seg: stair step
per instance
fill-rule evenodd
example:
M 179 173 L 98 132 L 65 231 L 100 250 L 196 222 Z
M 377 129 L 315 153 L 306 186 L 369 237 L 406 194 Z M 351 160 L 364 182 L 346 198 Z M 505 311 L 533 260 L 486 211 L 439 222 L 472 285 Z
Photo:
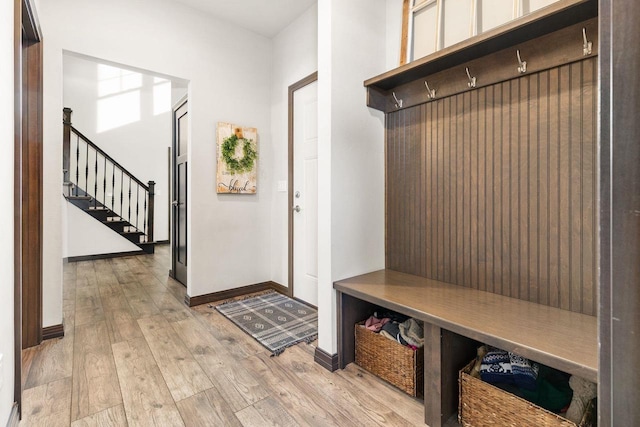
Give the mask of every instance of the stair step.
M 137 245 L 146 253 L 149 254 L 153 254 L 155 251 L 155 242 L 146 242 L 142 243 L 138 243 Z
M 139 246 L 140 246 L 140 237 L 145 234 L 139 231 L 124 231 L 119 233 L 120 234 L 129 240 L 133 243 Z
M 71 195 L 73 196 L 66 196 L 67 200 L 74 205 L 79 208 L 85 210 L 89 208 L 93 200 L 94 199 L 89 196 L 75 196 Z
M 124 232 L 125 227 L 129 226 L 130 224 L 126 221 L 119 219 L 121 220 L 106 220 L 101 222 L 115 231 L 120 232 L 118 233 Z
M 79 208 L 133 243 L 142 249 L 146 254 L 153 254 L 155 250 L 155 242 L 140 242 L 144 233 L 135 229 L 133 225 L 125 219 L 119 216 L 110 209 L 98 202 L 91 196 L 82 191 L 82 195 L 65 195 L 66 199 L 71 203 Z M 77 192 L 81 191 L 78 187 Z M 68 185 L 71 183 L 64 183 Z
M 99 208 L 101 207 L 95 208 L 91 207 L 89 208 L 85 208 L 84 211 L 100 221 L 107 221 L 107 218 L 111 216 L 112 212 L 110 209 L 104 208 Z

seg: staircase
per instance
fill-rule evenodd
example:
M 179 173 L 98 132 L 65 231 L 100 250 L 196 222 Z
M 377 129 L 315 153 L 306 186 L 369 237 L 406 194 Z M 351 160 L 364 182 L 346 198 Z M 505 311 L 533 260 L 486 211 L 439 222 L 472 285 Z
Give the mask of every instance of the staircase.
M 68 201 L 95 219 L 135 244 L 143 251 L 150 254 L 154 253 L 153 229 L 154 207 L 154 180 L 144 184 L 70 124 L 72 109 L 64 108 L 63 113 L 64 132 L 63 137 L 63 164 L 64 186 L 63 194 Z

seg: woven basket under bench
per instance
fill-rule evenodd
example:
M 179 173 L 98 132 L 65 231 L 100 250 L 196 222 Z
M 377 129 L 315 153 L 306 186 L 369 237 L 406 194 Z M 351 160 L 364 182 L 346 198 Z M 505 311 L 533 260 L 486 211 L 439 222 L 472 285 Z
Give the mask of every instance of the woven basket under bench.
M 475 364 L 475 360 L 460 371 L 459 378 L 460 393 L 459 398 L 459 422 L 464 427 L 596 427 L 595 399 L 589 403 L 580 424 L 575 423 L 488 383 L 469 374 Z
M 423 373 L 424 351 L 422 347 L 417 350 L 412 349 L 399 343 L 367 329 L 362 321 L 355 325 L 355 363 L 361 367 L 395 386 L 411 396 L 420 398 L 424 393 L 424 377 Z

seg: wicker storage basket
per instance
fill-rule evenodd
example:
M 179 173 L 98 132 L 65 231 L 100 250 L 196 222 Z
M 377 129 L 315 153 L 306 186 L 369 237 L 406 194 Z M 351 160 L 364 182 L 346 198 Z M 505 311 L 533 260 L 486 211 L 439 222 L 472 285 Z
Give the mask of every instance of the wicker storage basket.
M 414 397 L 423 395 L 423 384 L 424 378 L 423 374 L 424 352 L 423 348 L 414 351 L 410 348 L 365 328 L 362 322 L 355 325 L 355 363 L 368 371 L 392 384 L 408 394 Z
M 582 420 L 578 425 L 560 416 L 546 410 L 534 404 L 498 388 L 478 378 L 471 376 L 470 373 L 475 363 L 475 359 L 460 371 L 459 378 L 460 393 L 459 398 L 459 422 L 464 427 L 483 427 L 487 426 L 498 427 L 592 427 L 596 425 L 595 409 L 594 400 L 589 403 Z

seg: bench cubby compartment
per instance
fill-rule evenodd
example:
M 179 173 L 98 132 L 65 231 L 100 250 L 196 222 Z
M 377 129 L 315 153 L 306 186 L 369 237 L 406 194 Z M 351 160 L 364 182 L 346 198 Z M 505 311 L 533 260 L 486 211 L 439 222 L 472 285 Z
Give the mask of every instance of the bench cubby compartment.
M 459 382 L 460 389 L 459 398 L 459 420 L 462 427 L 516 426 L 521 427 L 594 427 L 596 422 L 594 401 L 590 402 L 579 425 L 560 416 L 471 375 L 475 360 L 472 360 L 467 366 L 460 371 Z
M 424 388 L 424 347 L 414 350 L 395 341 L 389 339 L 379 334 L 369 330 L 361 322 L 355 325 L 355 363 L 359 366 L 393 385 L 413 397 L 423 396 Z

